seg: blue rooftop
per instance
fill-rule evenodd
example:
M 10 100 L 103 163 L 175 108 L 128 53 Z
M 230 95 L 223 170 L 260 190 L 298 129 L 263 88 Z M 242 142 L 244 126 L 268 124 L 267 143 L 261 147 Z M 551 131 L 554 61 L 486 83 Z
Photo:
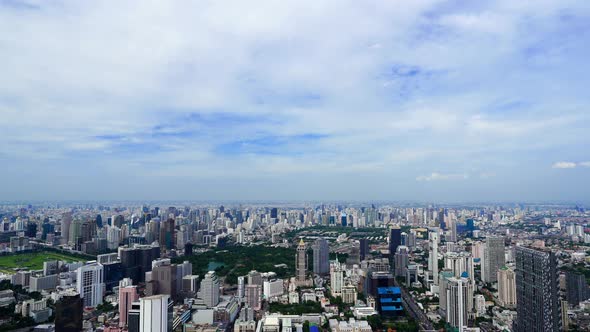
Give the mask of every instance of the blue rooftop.
M 378 288 L 378 294 L 381 295 L 400 295 L 401 293 L 401 289 L 398 287 L 382 287 Z

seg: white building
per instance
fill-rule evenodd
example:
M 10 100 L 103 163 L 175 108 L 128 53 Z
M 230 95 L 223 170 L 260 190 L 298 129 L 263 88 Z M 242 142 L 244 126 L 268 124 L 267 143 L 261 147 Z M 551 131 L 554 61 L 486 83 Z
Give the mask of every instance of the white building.
M 208 307 L 212 307 L 216 306 L 219 302 L 220 290 L 220 284 L 217 276 L 214 271 L 209 271 L 201 282 L 201 285 L 199 293 L 204 302 Z
M 473 304 L 473 286 L 467 278 L 449 278 L 446 291 L 447 293 L 446 297 L 447 301 L 446 320 L 450 325 L 461 330 L 468 325 L 469 314 L 472 310 Z
M 275 279 L 277 280 L 268 281 L 264 281 L 263 284 L 263 294 L 265 299 L 269 299 L 275 297 L 283 295 L 284 291 L 284 281 L 281 279 Z
M 77 276 L 77 290 L 84 302 L 84 306 L 89 307 L 95 307 L 99 304 L 102 304 L 105 286 L 103 282 L 104 278 L 103 273 L 104 273 L 103 266 L 95 261 L 91 261 L 76 270 Z
M 330 279 L 331 283 L 330 284 L 332 296 L 336 297 L 342 295 L 342 288 L 344 285 L 344 266 L 337 260 L 330 265 Z
M 168 332 L 168 305 L 169 295 L 156 295 L 147 297 L 140 298 L 140 332 Z

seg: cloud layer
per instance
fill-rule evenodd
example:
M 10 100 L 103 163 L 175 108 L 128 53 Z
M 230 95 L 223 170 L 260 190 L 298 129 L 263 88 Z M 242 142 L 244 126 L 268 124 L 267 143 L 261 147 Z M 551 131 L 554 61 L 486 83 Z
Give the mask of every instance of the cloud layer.
M 506 0 L 474 4 L 432 0 L 406 1 L 259 1 L 255 2 L 199 1 L 189 3 L 132 1 L 120 3 L 64 1 L 0 1 L 0 165 L 1 199 L 270 199 L 343 199 L 490 200 L 584 199 L 589 193 L 580 180 L 546 170 L 556 160 L 586 160 L 590 120 L 588 86 L 590 48 L 584 37 L 590 33 L 590 4 L 586 1 L 538 1 L 529 3 Z M 459 179 L 447 182 L 445 191 L 432 190 L 428 182 Z M 547 187 L 525 186 L 521 183 L 534 183 L 543 176 Z M 553 168 L 566 168 L 572 164 L 556 163 Z M 462 176 L 466 174 L 489 174 L 494 176 Z

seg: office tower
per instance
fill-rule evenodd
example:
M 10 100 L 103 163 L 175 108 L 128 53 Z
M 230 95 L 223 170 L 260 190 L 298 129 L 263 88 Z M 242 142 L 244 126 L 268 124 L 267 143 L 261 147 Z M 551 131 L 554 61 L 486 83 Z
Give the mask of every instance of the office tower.
M 493 283 L 497 281 L 497 272 L 499 268 L 505 265 L 504 237 L 488 237 L 485 242 L 485 246 L 482 264 L 482 281 L 489 283 Z
M 409 261 L 409 251 L 407 247 L 402 245 L 397 248 L 397 251 L 395 255 L 395 263 L 394 267 L 395 271 L 395 276 L 398 277 L 402 277 L 406 276 L 406 271 Z
M 70 226 L 72 222 L 72 214 L 71 212 L 67 212 L 62 215 L 61 226 L 61 230 L 62 244 L 66 244 L 69 242 Z
M 132 303 L 138 301 L 139 297 L 136 286 L 125 286 L 119 288 L 119 327 L 126 327 L 128 322 L 128 315 L 131 308 Z
M 103 223 L 102 216 L 99 214 L 98 214 L 95 220 L 95 223 L 98 228 L 102 228 L 103 227 Z
M 453 271 L 449 269 L 443 269 L 439 274 L 439 308 L 446 312 L 447 304 L 447 289 L 448 281 L 449 279 L 454 277 Z
M 516 308 L 516 282 L 515 275 L 515 271 L 505 266 L 498 270 L 498 274 L 497 278 L 498 284 L 498 296 L 500 304 L 505 307 L 510 308 Z
M 147 288 L 149 289 L 148 293 L 149 295 L 164 294 L 169 295 L 172 299 L 176 299 L 178 294 L 178 283 L 182 281 L 182 276 L 178 276 L 177 271 L 177 264 L 171 264 L 167 261 L 153 267 L 151 273 L 151 287 L 148 285 Z M 156 287 L 154 289 L 152 287 Z
M 563 331 L 568 331 L 569 329 L 569 321 L 568 310 L 569 306 L 567 300 L 561 300 L 560 303 L 561 310 L 562 328 Z
M 399 227 L 395 227 L 390 230 L 389 245 L 390 260 L 395 255 L 397 248 L 397 247 L 401 245 L 401 230 Z
M 307 268 L 307 262 L 306 247 L 305 243 L 302 238 L 297 248 L 296 259 L 296 278 L 298 282 L 305 282 L 306 280 Z
M 165 221 L 161 223 L 160 228 L 159 243 L 161 248 L 168 250 L 175 249 L 175 241 L 176 237 L 175 232 L 175 219 L 170 218 Z
M 362 261 L 366 259 L 370 251 L 369 246 L 369 240 L 365 238 L 363 238 L 359 240 L 360 246 L 360 260 Z
M 127 331 L 130 332 L 139 332 L 140 330 L 140 317 L 141 309 L 140 311 L 141 306 L 139 301 L 132 303 L 131 308 L 128 313 Z
M 247 305 L 255 310 L 260 310 L 261 308 L 262 287 L 259 285 L 247 285 L 245 288 L 245 302 Z
M 520 246 L 516 248 L 516 271 L 517 317 L 513 325 L 514 332 L 547 331 L 559 331 L 561 328 L 561 319 L 560 306 L 558 294 L 558 274 L 556 257 L 553 252 L 542 249 L 535 249 Z
M 187 275 L 182 278 L 182 291 L 186 294 L 190 294 L 191 296 L 189 297 L 192 297 L 197 294 L 197 293 L 199 289 L 199 276 L 197 275 Z
M 216 306 L 219 302 L 220 290 L 220 284 L 217 276 L 214 271 L 209 271 L 201 282 L 200 291 L 199 293 L 204 302 L 208 307 L 212 307 Z
M 119 255 L 121 262 L 124 277 L 131 278 L 136 283 L 141 282 L 145 282 L 145 273 L 152 270 L 152 261 L 160 258 L 160 247 L 156 245 L 136 245 L 133 247 L 119 247 Z
M 437 220 L 439 224 L 439 226 L 441 230 L 445 230 L 446 228 L 445 220 L 444 215 L 445 217 L 444 209 L 440 209 L 438 213 L 438 217 Z
M 103 266 L 99 264 L 95 261 L 91 261 L 77 269 L 77 290 L 83 300 L 84 306 L 87 307 L 95 307 L 99 304 L 102 304 L 104 291 L 103 274 L 104 273 Z
M 377 290 L 377 308 L 381 316 L 390 318 L 395 317 L 402 316 L 404 313 L 402 302 L 401 289 L 398 287 L 379 287 Z
M 314 274 L 321 275 L 325 275 L 329 273 L 329 246 L 328 241 L 323 238 L 318 238 L 315 242 L 313 246 L 313 270 Z
M 454 220 L 449 220 L 447 226 L 448 230 L 446 240 L 448 242 L 457 242 L 457 222 Z
M 278 209 L 276 208 L 272 208 L 270 214 L 270 218 L 274 218 L 274 219 L 278 218 Z
M 80 297 L 79 294 L 72 291 L 65 294 L 63 296 L 55 305 L 55 332 L 75 332 L 82 331 L 83 315 L 83 301 Z
M 245 293 L 245 278 L 244 276 L 240 276 L 238 277 L 237 296 L 240 300 L 240 301 L 244 299 Z
M 255 270 L 253 270 L 248 273 L 248 284 L 251 285 L 261 285 L 262 287 L 263 281 L 261 273 Z
M 468 278 L 457 278 L 453 277 L 448 279 L 446 291 L 446 298 L 447 302 L 446 309 L 446 319 L 449 325 L 462 331 L 462 329 L 468 325 L 469 314 L 472 310 L 473 300 L 473 286 Z
M 331 264 L 330 269 L 330 282 L 331 292 L 334 297 L 341 295 L 342 289 L 344 285 L 344 268 L 342 264 L 336 260 Z
M 167 332 L 169 325 L 168 309 L 169 295 L 155 295 L 146 297 L 140 298 L 140 332 Z
M 474 268 L 473 259 L 469 253 L 465 252 L 447 252 L 444 256 L 444 265 L 445 269 L 449 269 L 453 271 L 453 275 L 458 278 L 465 275 L 474 283 Z
M 189 242 L 184 245 L 184 255 L 187 256 L 192 255 L 193 253 L 193 244 Z
M 587 284 L 585 276 L 582 274 L 570 271 L 566 271 L 566 298 L 568 303 L 573 306 L 578 306 L 580 302 L 590 298 L 590 291 Z
M 428 268 L 431 276 L 433 280 L 432 281 L 434 285 L 438 285 L 438 231 L 434 230 L 429 232 L 429 255 Z

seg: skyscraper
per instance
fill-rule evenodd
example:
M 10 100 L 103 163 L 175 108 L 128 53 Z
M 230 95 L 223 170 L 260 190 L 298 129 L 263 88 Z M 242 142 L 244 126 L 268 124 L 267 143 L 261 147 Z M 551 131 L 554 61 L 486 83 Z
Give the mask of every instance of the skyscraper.
M 429 255 L 428 268 L 433 280 L 434 285 L 438 285 L 438 230 L 434 230 L 429 232 Z
M 169 325 L 169 318 L 168 307 L 169 295 L 154 295 L 156 296 L 151 296 L 140 298 L 140 332 L 167 332 Z
M 446 308 L 446 319 L 449 325 L 462 331 L 462 329 L 468 325 L 469 314 L 472 310 L 473 304 L 473 286 L 468 278 L 453 278 L 448 279 L 446 294 L 447 305 Z
M 259 285 L 247 285 L 245 288 L 245 302 L 247 305 L 255 310 L 259 310 L 261 309 L 262 287 Z
M 160 227 L 160 232 L 159 241 L 160 247 L 170 250 L 175 248 L 175 242 L 176 238 L 175 231 L 175 220 L 169 217 Z
M 514 332 L 547 331 L 560 331 L 562 326 L 561 321 L 560 303 L 558 295 L 558 274 L 556 257 L 553 252 L 547 250 L 535 249 L 520 246 L 516 248 L 516 270 L 517 318 L 513 325 Z
M 220 284 L 217 276 L 214 271 L 209 271 L 201 282 L 200 290 L 199 293 L 205 304 L 210 307 L 216 306 L 219 302 L 220 290 Z
M 399 227 L 395 227 L 390 230 L 389 245 L 389 247 L 390 259 L 394 257 L 395 253 L 396 253 L 397 247 L 401 245 L 401 230 Z
M 568 303 L 573 306 L 577 306 L 580 302 L 590 298 L 590 291 L 587 284 L 585 276 L 582 274 L 570 271 L 566 271 L 566 298 Z
M 314 274 L 325 275 L 329 273 L 329 246 L 328 241 L 323 238 L 318 238 L 315 242 L 313 246 L 313 270 Z
M 500 268 L 505 265 L 504 237 L 488 237 L 485 242 L 485 246 L 482 265 L 482 281 L 489 283 L 493 283 L 497 281 L 497 273 Z
M 498 274 L 497 278 L 498 284 L 499 301 L 502 306 L 509 308 L 514 308 L 516 305 L 516 285 L 515 272 L 511 269 L 505 266 L 498 270 Z
M 331 292 L 334 297 L 341 296 L 342 288 L 344 285 L 344 268 L 342 264 L 336 260 L 331 264 L 330 269 L 330 282 Z
M 129 311 L 133 302 L 138 301 L 139 297 L 136 286 L 127 286 L 119 288 L 119 327 L 125 327 L 127 326 Z
M 302 238 L 297 248 L 296 259 L 296 278 L 298 282 L 305 282 L 306 280 L 307 268 L 307 260 L 306 247 L 305 243 Z
M 363 238 L 359 240 L 360 246 L 360 259 L 361 261 L 366 259 L 366 258 L 369 253 L 369 243 L 368 239 L 364 238 Z
M 396 277 L 405 277 L 406 275 L 406 271 L 409 261 L 409 251 L 407 247 L 405 246 L 398 246 L 397 251 L 395 255 L 395 260 L 394 264 L 395 274 Z
M 63 297 L 56 303 L 55 318 L 55 332 L 77 332 L 82 330 L 83 316 L 83 302 L 78 293 L 70 292 L 63 295 Z
M 67 212 L 62 215 L 61 226 L 61 236 L 62 244 L 66 244 L 69 242 L 70 226 L 72 222 L 72 214 L 71 212 Z
M 104 287 L 103 278 L 103 266 L 94 261 L 91 261 L 77 269 L 77 290 L 83 300 L 84 306 L 89 307 L 95 307 L 103 302 Z

